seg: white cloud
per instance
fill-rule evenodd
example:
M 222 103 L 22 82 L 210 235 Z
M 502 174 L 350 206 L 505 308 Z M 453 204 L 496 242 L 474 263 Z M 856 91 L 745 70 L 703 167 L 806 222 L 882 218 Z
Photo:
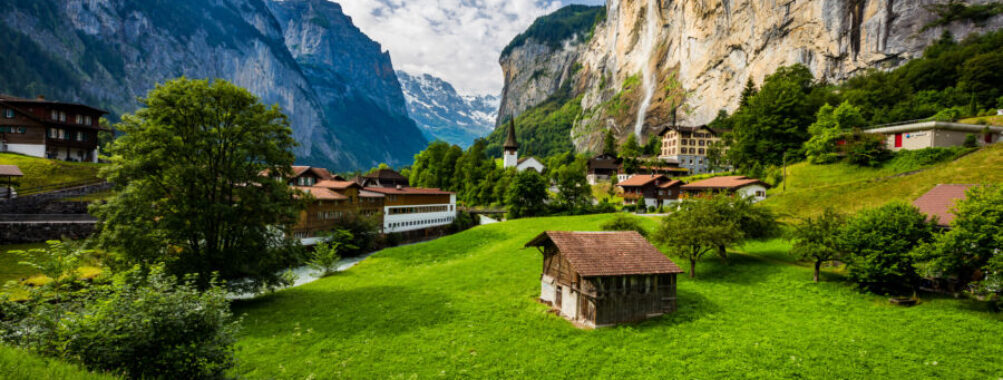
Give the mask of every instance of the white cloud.
M 458 91 L 468 94 L 500 94 L 503 84 L 503 77 L 498 61 L 501 50 L 517 35 L 526 29 L 538 17 L 559 9 L 563 5 L 561 0 L 335 0 L 360 29 L 390 52 L 395 68 L 414 73 L 428 73 L 445 79 L 454 85 Z M 601 0 L 564 0 L 563 3 L 601 3 Z

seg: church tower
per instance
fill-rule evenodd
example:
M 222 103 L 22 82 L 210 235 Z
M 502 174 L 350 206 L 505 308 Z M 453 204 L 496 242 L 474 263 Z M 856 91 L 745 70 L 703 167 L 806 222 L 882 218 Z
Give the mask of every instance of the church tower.
M 518 144 L 516 138 L 515 131 L 514 120 L 510 120 L 507 130 L 507 137 L 504 144 L 503 163 L 503 168 L 516 167 L 518 164 Z

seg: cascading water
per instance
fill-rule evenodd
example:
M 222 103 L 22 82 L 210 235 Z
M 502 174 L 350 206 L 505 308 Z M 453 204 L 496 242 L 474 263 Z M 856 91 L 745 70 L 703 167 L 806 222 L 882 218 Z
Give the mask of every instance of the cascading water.
M 634 129 L 635 134 L 638 138 L 642 138 L 642 132 L 647 110 L 651 103 L 655 90 L 656 85 L 650 65 L 650 61 L 655 45 L 656 32 L 657 24 L 655 14 L 656 0 L 647 0 L 647 6 L 645 19 L 646 23 L 643 35 L 641 40 L 642 58 L 642 84 L 644 88 L 644 96 L 640 105 Z

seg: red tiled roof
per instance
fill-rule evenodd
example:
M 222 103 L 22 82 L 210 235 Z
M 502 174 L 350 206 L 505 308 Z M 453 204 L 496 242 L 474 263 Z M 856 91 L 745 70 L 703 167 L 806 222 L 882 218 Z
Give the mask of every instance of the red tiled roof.
M 327 188 L 336 189 L 340 190 L 355 186 L 356 187 L 361 187 L 360 185 L 354 182 L 348 181 L 326 180 L 322 180 L 317 182 L 314 186 L 319 187 Z
M 545 245 L 547 241 L 552 242 L 571 265 L 573 269 L 583 277 L 610 276 L 644 274 L 658 274 L 683 273 L 680 268 L 635 231 L 597 232 L 566 232 L 548 231 L 541 234 L 526 244 L 525 247 Z
M 658 174 L 655 175 L 641 174 L 639 175 L 635 175 L 622 182 L 618 183 L 618 186 L 637 187 L 644 186 L 654 181 L 659 180 L 669 180 L 666 176 Z
M 345 200 L 349 198 L 326 188 L 320 187 L 311 187 L 293 186 L 294 189 L 302 191 L 302 192 L 311 194 L 315 199 L 320 200 Z
M 721 189 L 725 189 L 734 190 L 748 185 L 757 184 L 769 187 L 769 185 L 757 179 L 745 177 L 746 176 L 720 176 L 698 181 L 681 186 L 685 190 L 698 190 Z
M 23 174 L 17 165 L 0 165 L 0 176 L 11 177 L 19 177 L 23 176 Z
M 952 210 L 955 206 L 957 201 L 966 198 L 966 191 L 975 185 L 965 184 L 940 184 L 914 201 L 913 205 L 919 209 L 922 213 L 927 214 L 930 219 L 934 217 L 938 218 L 937 224 L 941 226 L 949 226 L 955 217 Z
M 422 194 L 439 195 L 454 194 L 454 193 L 435 188 L 424 188 L 402 187 L 398 188 L 392 187 L 365 187 L 364 190 L 366 191 L 384 194 Z

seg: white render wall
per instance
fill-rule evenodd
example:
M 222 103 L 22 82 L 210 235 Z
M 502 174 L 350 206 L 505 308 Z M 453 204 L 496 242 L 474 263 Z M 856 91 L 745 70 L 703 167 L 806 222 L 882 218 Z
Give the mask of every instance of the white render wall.
M 577 312 L 578 294 L 573 290 L 569 287 L 565 286 L 566 287 L 562 287 L 563 292 L 562 297 L 561 313 L 565 316 L 573 320 L 578 318 Z
M 541 292 L 540 299 L 543 301 L 553 303 L 556 298 L 556 289 L 554 285 L 554 279 L 551 277 L 546 275 L 542 275 L 541 282 Z
M 753 200 L 757 202 L 765 199 L 766 188 L 764 186 L 757 184 L 753 184 L 738 189 L 737 192 L 738 195 L 744 198 L 753 198 Z M 756 193 L 761 191 L 764 195 L 762 196 L 757 196 Z
M 396 206 L 384 206 L 384 233 L 404 232 L 451 224 L 457 215 L 455 194 L 450 194 L 450 203 L 446 204 L 431 204 Z M 446 211 L 422 213 L 400 214 L 391 215 L 390 210 L 393 209 L 413 207 L 425 207 L 427 206 L 446 206 Z
M 30 156 L 37 157 L 45 158 L 46 149 L 44 144 L 6 144 L 6 148 L 5 152 L 18 153 Z
M 535 158 L 531 157 L 520 164 L 517 165 L 517 171 L 520 172 L 524 171 L 528 169 L 534 169 L 539 173 L 543 173 L 544 165 Z
M 518 164 L 518 153 L 514 151 L 505 151 L 503 154 L 503 168 L 516 167 Z

